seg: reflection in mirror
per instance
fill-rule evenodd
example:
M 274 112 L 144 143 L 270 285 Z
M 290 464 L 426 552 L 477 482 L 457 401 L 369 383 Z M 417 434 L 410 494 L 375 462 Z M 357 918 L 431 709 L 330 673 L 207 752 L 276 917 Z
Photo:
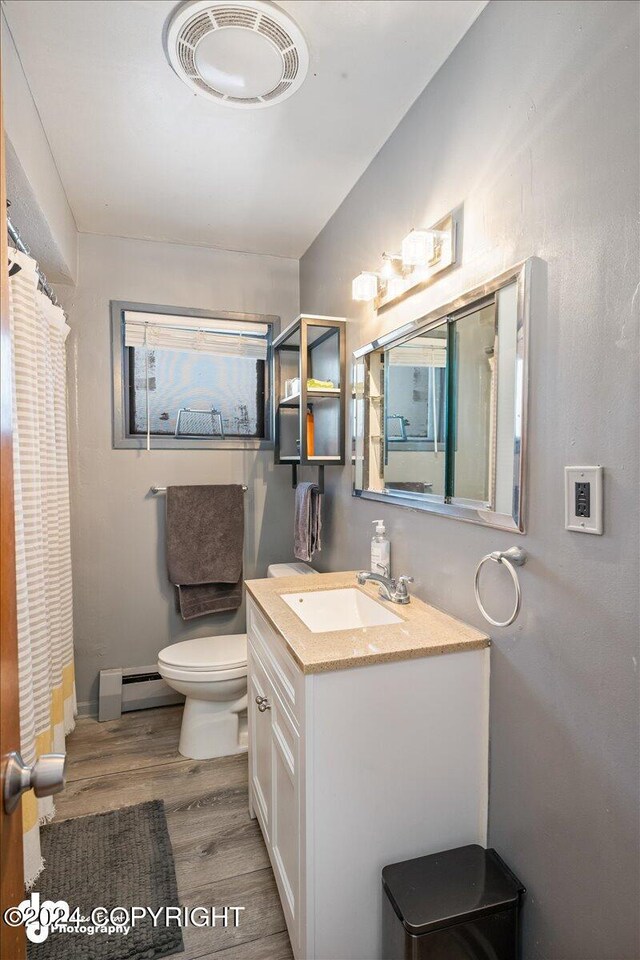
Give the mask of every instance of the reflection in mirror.
M 523 530 L 522 501 L 522 436 L 525 401 L 525 334 L 532 261 L 528 261 L 448 305 L 390 335 L 357 351 L 354 361 L 354 495 L 361 496 L 515 530 Z
M 461 500 L 478 501 L 491 506 L 493 499 L 493 461 L 490 455 L 495 437 L 495 393 L 496 379 L 494 375 L 496 326 L 495 300 L 486 305 L 452 321 L 451 340 L 452 345 L 453 387 L 451 422 L 454 433 L 450 447 L 452 487 L 451 496 Z
M 386 489 L 444 496 L 445 472 L 446 413 L 447 330 L 445 324 L 384 352 L 386 415 L 384 479 Z

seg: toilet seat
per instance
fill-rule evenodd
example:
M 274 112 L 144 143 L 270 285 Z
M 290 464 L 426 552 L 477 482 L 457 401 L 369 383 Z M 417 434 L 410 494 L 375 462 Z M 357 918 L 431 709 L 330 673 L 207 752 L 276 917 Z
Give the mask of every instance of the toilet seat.
M 197 638 L 176 643 L 162 649 L 158 655 L 158 664 L 163 676 L 169 679 L 207 682 L 239 678 L 247 674 L 247 634 L 236 634 Z

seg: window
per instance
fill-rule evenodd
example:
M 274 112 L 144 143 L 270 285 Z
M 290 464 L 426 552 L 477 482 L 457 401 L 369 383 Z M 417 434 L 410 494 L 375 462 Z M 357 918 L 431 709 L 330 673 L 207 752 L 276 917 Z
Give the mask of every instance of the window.
M 112 302 L 114 369 L 114 447 L 160 448 L 203 447 L 228 448 L 270 446 L 269 363 L 273 317 L 232 314 L 211 314 L 201 311 L 118 302 Z

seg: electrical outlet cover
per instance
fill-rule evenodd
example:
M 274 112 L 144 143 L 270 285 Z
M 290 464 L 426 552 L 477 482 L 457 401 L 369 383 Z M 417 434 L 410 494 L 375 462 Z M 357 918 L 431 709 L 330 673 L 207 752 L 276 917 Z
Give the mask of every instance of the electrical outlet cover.
M 565 528 L 570 531 L 601 535 L 603 531 L 603 468 L 599 466 L 567 466 L 565 470 Z M 584 516 L 584 510 L 588 510 L 588 516 Z M 579 491 L 576 485 L 580 485 Z

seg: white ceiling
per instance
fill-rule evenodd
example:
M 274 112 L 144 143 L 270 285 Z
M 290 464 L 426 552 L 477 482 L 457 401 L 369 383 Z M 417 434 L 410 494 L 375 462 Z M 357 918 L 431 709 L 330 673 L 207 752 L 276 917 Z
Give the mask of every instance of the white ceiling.
M 261 111 L 234 110 L 193 94 L 168 67 L 162 44 L 163 26 L 176 4 L 171 0 L 6 0 L 5 12 L 80 232 L 174 241 L 297 258 L 304 253 L 419 94 L 485 6 L 485 0 L 281 0 L 280 5 L 296 19 L 308 40 L 311 58 L 309 74 L 301 89 L 285 102 Z

